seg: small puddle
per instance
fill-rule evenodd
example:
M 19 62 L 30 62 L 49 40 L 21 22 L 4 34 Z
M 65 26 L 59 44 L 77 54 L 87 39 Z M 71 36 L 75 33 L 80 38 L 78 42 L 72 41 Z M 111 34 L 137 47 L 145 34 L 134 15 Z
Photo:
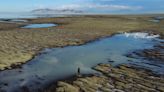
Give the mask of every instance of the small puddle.
M 158 39 L 158 35 L 153 35 L 149 36 L 147 33 L 126 33 L 124 34 L 118 34 L 108 38 L 104 38 L 84 45 L 78 46 L 70 46 L 62 48 L 45 49 L 42 53 L 42 54 L 38 56 L 26 64 L 23 65 L 22 68 L 18 69 L 7 70 L 0 72 L 0 87 L 1 89 L 6 91 L 7 92 L 22 92 L 22 88 L 27 87 L 30 91 L 34 92 L 39 89 L 45 87 L 46 85 L 51 83 L 52 81 L 67 77 L 76 73 L 77 72 L 77 68 L 80 67 L 81 68 L 81 72 L 85 74 L 92 73 L 98 73 L 90 68 L 100 63 L 107 63 L 112 62 L 110 63 L 114 66 L 127 63 L 128 64 L 132 63 L 140 65 L 143 67 L 150 69 L 157 73 L 164 73 L 164 72 L 160 72 L 164 70 L 164 64 L 159 64 L 155 62 L 150 62 L 142 59 L 130 58 L 125 55 L 132 51 L 139 50 L 151 48 L 156 44 L 159 43 Z M 147 64 L 143 62 L 148 62 L 153 64 Z M 158 66 L 154 65 L 154 64 L 158 64 Z
M 49 23 L 46 23 L 42 24 L 30 24 L 23 27 L 21 28 L 44 28 L 58 26 L 55 24 Z

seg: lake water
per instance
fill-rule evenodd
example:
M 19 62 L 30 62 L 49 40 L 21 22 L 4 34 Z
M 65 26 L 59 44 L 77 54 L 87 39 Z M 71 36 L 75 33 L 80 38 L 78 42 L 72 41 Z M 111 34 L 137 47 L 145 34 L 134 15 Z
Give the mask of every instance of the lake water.
M 42 28 L 53 27 L 57 25 L 55 24 L 49 23 L 45 23 L 43 24 L 30 24 L 23 27 L 21 28 Z
M 18 19 L 22 18 L 20 19 L 25 18 L 33 18 L 46 17 L 61 17 L 70 15 L 72 14 L 38 14 L 27 12 L 13 13 L 5 13 L 7 12 L 3 13 L 5 12 L 0 12 L 0 19 Z
M 80 67 L 83 74 L 93 73 L 97 73 L 97 72 L 91 69 L 94 65 L 95 66 L 100 63 L 110 63 L 107 61 L 115 61 L 111 64 L 114 66 L 127 63 L 128 64 L 135 64 L 144 68 L 150 69 L 156 73 L 163 74 L 164 74 L 163 70 L 164 68 L 164 63 L 158 63 L 154 61 L 150 61 L 144 60 L 140 58 L 130 58 L 125 55 L 136 50 L 139 50 L 151 48 L 156 44 L 159 43 L 158 39 L 159 35 L 152 35 L 150 36 L 146 33 L 126 33 L 124 34 L 118 34 L 108 38 L 104 38 L 84 45 L 78 46 L 69 46 L 62 48 L 60 48 L 46 49 L 41 52 L 42 54 L 38 56 L 26 64 L 23 65 L 22 68 L 18 69 L 7 70 L 0 72 L 0 89 L 9 92 L 20 92 L 22 91 L 22 87 L 26 87 L 30 89 L 29 90 L 34 92 L 55 80 L 61 79 L 69 76 L 72 75 L 76 74 L 78 66 L 79 67 Z M 152 64 L 147 64 L 147 62 L 151 63 Z

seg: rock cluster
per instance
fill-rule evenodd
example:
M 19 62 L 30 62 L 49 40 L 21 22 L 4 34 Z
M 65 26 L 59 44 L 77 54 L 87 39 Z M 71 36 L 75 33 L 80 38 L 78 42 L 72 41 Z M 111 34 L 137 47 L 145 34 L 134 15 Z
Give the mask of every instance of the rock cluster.
M 63 81 L 58 82 L 57 87 L 53 88 L 53 86 L 47 91 L 46 92 L 86 92 L 164 92 L 164 77 L 160 76 L 154 76 L 152 73 L 145 70 L 140 70 L 130 66 L 126 65 L 122 65 L 118 67 L 113 67 L 109 64 L 99 64 L 98 66 L 94 67 L 94 69 L 101 72 L 103 74 L 98 76 L 84 77 L 78 78 L 74 81 L 70 82 L 61 82 Z
M 139 56 L 144 57 L 151 60 L 162 61 L 164 61 L 164 44 L 161 44 L 156 46 L 152 49 L 146 49 L 142 51 L 138 52 L 135 52 L 135 54 L 137 54 Z

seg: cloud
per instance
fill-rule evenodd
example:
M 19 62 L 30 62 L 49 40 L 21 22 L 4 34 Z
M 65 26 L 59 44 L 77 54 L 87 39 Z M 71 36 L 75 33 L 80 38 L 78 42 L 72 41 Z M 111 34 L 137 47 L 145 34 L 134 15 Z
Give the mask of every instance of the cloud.
M 59 7 L 55 9 L 80 9 L 84 8 L 84 6 L 76 4 L 69 4 L 67 5 L 62 5 Z
M 57 8 L 60 9 L 90 9 L 105 10 L 115 11 L 118 10 L 139 10 L 143 8 L 140 6 L 135 6 L 121 5 L 107 4 L 81 4 L 83 5 L 75 4 L 70 4 L 66 5 L 63 5 Z
M 112 5 L 106 5 L 96 4 L 92 4 L 87 6 L 90 8 L 100 9 L 111 10 L 138 10 L 143 8 L 139 6 L 134 6 L 120 5 L 114 5 L 110 4 Z

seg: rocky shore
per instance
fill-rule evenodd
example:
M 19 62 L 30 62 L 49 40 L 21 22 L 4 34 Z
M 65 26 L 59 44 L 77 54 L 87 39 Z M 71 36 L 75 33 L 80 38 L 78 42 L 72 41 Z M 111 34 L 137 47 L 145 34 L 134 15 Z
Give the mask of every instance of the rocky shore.
M 136 51 L 133 52 L 128 54 L 127 57 L 137 58 L 133 55 L 137 55 L 138 58 L 138 56 L 148 60 L 159 61 L 161 62 L 162 61 L 163 63 L 164 59 L 164 43 L 162 42 L 160 42 L 160 43 L 156 45 L 151 49 L 147 49 Z
M 157 45 L 152 49 L 146 49 L 142 51 L 137 53 L 136 51 L 136 54 L 142 57 L 149 58 L 147 59 L 159 61 L 164 61 L 164 44 L 162 43 L 161 45 Z
M 43 92 L 164 92 L 164 77 L 162 76 L 155 76 L 155 74 L 152 74 L 151 71 L 140 69 L 135 68 L 129 65 L 121 65 L 117 67 L 113 67 L 109 64 L 100 64 L 93 68 L 94 69 L 102 73 L 101 75 L 96 75 L 88 77 L 79 77 L 73 81 L 60 81 L 55 85 L 52 86 L 45 91 Z

